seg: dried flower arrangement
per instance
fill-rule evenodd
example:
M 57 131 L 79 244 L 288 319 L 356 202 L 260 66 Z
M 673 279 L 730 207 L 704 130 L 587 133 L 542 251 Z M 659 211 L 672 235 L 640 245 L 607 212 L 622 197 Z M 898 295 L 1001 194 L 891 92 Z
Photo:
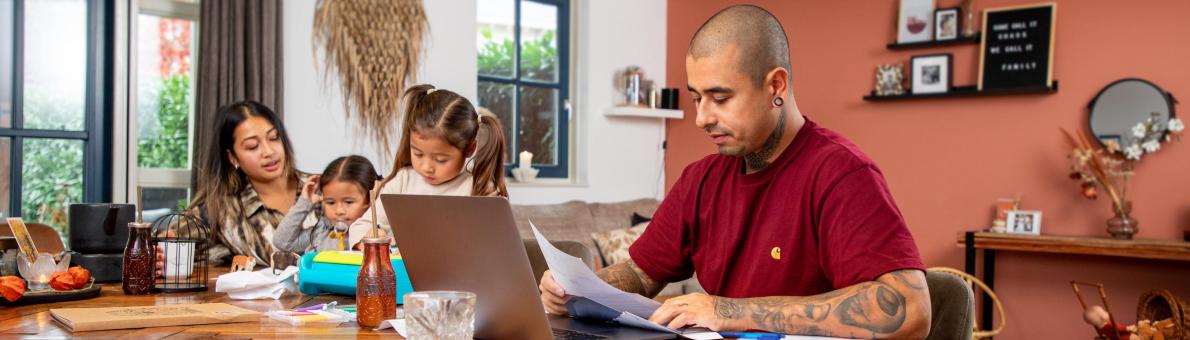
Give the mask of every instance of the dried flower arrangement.
M 1083 196 L 1089 199 L 1098 199 L 1098 190 L 1104 190 L 1112 201 L 1113 209 L 1117 216 L 1113 220 L 1120 218 L 1125 219 L 1124 223 L 1135 225 L 1135 220 L 1130 218 L 1131 203 L 1127 200 L 1127 183 L 1134 174 L 1135 165 L 1145 153 L 1151 153 L 1160 150 L 1161 142 L 1168 142 L 1178 139 L 1185 126 L 1179 118 L 1162 119 L 1158 113 L 1153 113 L 1150 117 L 1134 126 L 1125 145 L 1113 140 L 1104 140 L 1102 148 L 1090 141 L 1085 133 L 1073 134 L 1066 130 L 1062 129 L 1072 150 L 1070 156 L 1072 162 L 1070 178 L 1080 183 Z M 1109 219 L 1109 226 L 1114 222 Z

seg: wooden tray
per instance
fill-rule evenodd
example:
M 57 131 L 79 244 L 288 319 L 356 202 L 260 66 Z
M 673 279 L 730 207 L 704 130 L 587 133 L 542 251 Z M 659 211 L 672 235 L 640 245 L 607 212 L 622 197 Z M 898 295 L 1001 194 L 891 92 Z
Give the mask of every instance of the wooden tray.
M 10 302 L 4 299 L 0 298 L 0 305 L 12 306 L 68 301 L 88 299 L 100 296 L 101 285 L 95 284 L 94 278 L 91 278 L 87 286 L 80 289 L 65 291 L 58 291 L 53 289 L 36 291 L 26 291 L 24 295 L 16 301 Z

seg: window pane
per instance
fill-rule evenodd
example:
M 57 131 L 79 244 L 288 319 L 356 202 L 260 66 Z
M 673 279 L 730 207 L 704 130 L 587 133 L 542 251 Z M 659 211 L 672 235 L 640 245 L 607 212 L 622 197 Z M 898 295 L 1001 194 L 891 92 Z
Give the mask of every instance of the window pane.
M 483 0 L 477 2 L 477 23 L 478 73 L 482 75 L 505 77 L 512 77 L 515 60 L 514 24 L 515 16 L 514 0 Z
M 81 201 L 83 189 L 83 142 L 78 140 L 46 139 L 27 138 L 23 142 L 22 197 L 21 205 L 22 215 L 27 221 L 35 221 L 48 224 L 62 235 L 67 235 L 66 208 L 70 203 Z
M 521 1 L 521 78 L 549 82 L 558 82 L 558 63 L 556 34 L 557 28 L 558 9 L 556 6 L 527 1 Z
M 194 22 L 186 20 L 165 18 L 141 14 L 139 18 L 137 69 L 138 155 L 138 166 L 146 168 L 189 168 L 189 124 L 193 98 L 191 82 L 193 43 L 192 36 Z
M 514 124 L 514 85 L 497 83 L 485 81 L 478 81 L 479 92 L 479 106 L 489 109 L 493 113 L 500 118 L 504 130 L 504 134 L 507 140 L 507 154 L 505 158 L 508 162 L 514 162 L 517 158 L 513 157 L 518 151 L 518 146 L 514 142 L 515 135 L 511 132 L 517 127 Z
M 558 107 L 557 103 L 558 91 L 553 89 L 528 86 L 521 87 L 519 143 L 522 149 L 533 153 L 533 164 L 557 165 L 557 139 Z
M 0 0 L 0 128 L 6 128 L 11 127 L 12 112 L 13 56 L 14 14 L 14 4 L 13 0 Z M 5 209 L 8 205 L 4 205 Z
M 86 65 L 87 49 L 87 6 L 85 0 L 26 0 L 25 4 L 24 60 L 24 85 L 23 108 L 25 128 L 59 130 L 82 130 L 84 122 L 84 103 L 87 69 Z
M 10 184 L 11 164 L 11 138 L 0 138 L 0 167 L 0 217 L 6 217 L 11 215 L 10 210 Z
M 164 215 L 183 211 L 189 202 L 188 197 L 188 190 L 184 188 L 152 187 L 144 187 L 142 191 L 142 196 L 145 221 L 149 223 Z

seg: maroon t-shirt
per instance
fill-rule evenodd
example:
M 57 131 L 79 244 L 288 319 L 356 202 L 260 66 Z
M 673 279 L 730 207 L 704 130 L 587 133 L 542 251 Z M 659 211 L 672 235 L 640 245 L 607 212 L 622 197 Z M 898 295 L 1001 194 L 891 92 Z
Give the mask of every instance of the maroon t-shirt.
M 676 282 L 696 274 L 702 286 L 711 295 L 737 298 L 767 296 L 805 296 L 819 294 L 875 279 L 886 273 L 901 269 L 924 269 L 913 239 L 879 169 L 858 147 L 836 133 L 807 120 L 792 142 L 772 164 L 757 173 L 744 174 L 743 158 L 711 155 L 688 166 L 659 207 L 646 231 L 629 249 L 631 258 L 649 277 L 662 282 Z

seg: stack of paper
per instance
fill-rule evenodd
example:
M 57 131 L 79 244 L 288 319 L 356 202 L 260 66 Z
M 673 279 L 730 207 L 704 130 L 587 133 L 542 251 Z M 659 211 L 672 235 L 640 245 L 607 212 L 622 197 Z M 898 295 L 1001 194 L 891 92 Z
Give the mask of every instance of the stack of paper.
M 570 309 L 582 311 L 577 316 L 617 322 L 622 325 L 682 335 L 689 338 L 706 339 L 721 339 L 716 332 L 692 331 L 684 332 L 663 326 L 648 320 L 655 310 L 660 307 L 660 303 L 640 295 L 624 292 L 608 284 L 601 279 L 577 257 L 570 256 L 553 246 L 530 221 L 530 224 L 536 239 L 554 279 L 568 294 L 579 298 L 573 299 Z M 589 305 L 573 306 L 573 303 Z

